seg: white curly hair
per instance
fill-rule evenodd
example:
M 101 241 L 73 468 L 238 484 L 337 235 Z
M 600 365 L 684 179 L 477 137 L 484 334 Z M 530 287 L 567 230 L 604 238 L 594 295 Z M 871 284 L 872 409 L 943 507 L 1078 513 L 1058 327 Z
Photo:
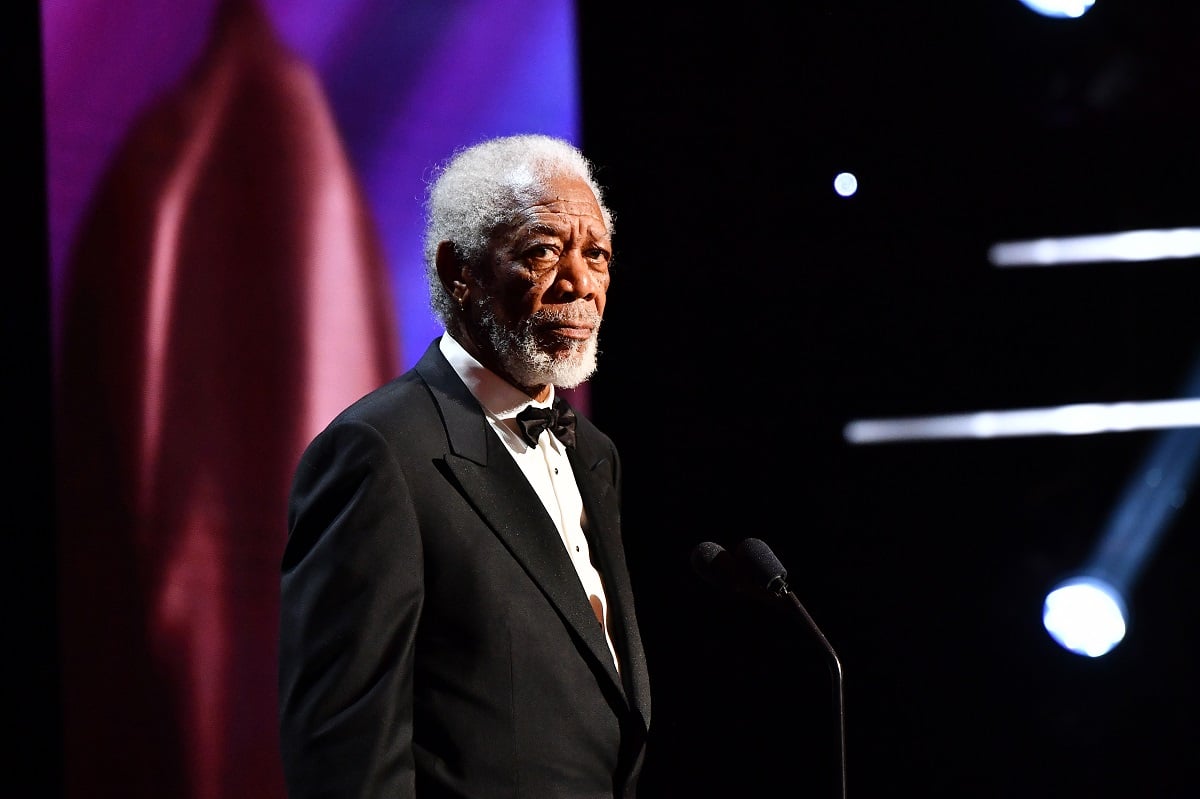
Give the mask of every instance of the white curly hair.
M 603 192 L 594 175 L 594 166 L 575 145 L 564 139 L 542 134 L 519 134 L 488 139 L 458 150 L 437 169 L 427 191 L 425 206 L 424 261 L 431 309 L 436 317 L 449 327 L 459 308 L 439 278 L 436 262 L 439 246 L 444 242 L 451 242 L 460 256 L 469 262 L 476 262 L 484 254 L 490 235 L 516 211 L 531 204 L 549 179 L 566 174 L 582 178 L 593 191 L 609 234 L 613 231 L 612 213 L 605 203 Z

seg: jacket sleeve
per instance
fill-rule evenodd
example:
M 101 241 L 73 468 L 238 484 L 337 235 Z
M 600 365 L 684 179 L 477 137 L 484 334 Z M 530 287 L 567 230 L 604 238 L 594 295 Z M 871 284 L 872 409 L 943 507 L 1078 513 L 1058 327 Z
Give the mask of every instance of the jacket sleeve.
M 377 429 L 358 422 L 336 422 L 311 443 L 297 467 L 288 506 L 289 534 L 282 561 L 279 660 L 279 694 L 281 755 L 289 799 L 362 799 L 412 797 L 414 793 L 414 758 L 412 748 L 414 639 L 423 597 L 422 553 L 415 508 L 399 464 Z

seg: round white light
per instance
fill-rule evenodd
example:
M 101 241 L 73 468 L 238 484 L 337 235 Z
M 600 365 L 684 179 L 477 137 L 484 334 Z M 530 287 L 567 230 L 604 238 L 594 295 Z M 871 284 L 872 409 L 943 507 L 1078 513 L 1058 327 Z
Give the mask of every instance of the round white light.
M 843 197 L 849 197 L 856 193 L 858 185 L 857 177 L 853 174 L 848 172 L 843 172 L 836 175 L 833 185 L 836 192 Z
M 1021 0 L 1023 5 L 1041 15 L 1056 18 L 1078 18 L 1084 15 L 1093 5 L 1093 0 Z
M 1078 577 L 1067 581 L 1054 588 L 1045 598 L 1043 610 L 1043 624 L 1052 637 L 1064 648 L 1074 653 L 1097 658 L 1107 653 L 1123 639 L 1126 631 L 1126 615 L 1124 602 L 1118 590 L 1107 582 L 1091 577 Z

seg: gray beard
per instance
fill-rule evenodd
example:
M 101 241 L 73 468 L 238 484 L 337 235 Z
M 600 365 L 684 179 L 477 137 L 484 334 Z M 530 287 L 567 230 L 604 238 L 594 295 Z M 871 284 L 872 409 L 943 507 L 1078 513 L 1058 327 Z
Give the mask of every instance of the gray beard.
M 536 322 L 558 319 L 568 314 L 548 310 L 542 311 L 523 321 L 515 328 L 504 327 L 488 308 L 481 308 L 481 326 L 501 363 L 513 379 L 523 386 L 528 387 L 548 384 L 565 389 L 573 388 L 583 383 L 593 375 L 597 367 L 599 324 L 597 319 L 590 338 L 572 345 L 569 352 L 557 357 L 541 349 L 533 333 Z

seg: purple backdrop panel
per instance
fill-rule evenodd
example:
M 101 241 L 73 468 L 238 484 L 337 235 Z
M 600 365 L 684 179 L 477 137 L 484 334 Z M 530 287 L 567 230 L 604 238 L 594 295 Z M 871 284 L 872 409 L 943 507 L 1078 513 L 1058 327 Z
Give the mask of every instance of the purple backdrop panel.
M 428 310 L 420 241 L 423 188 L 431 168 L 457 148 L 489 135 L 533 131 L 578 138 L 573 8 L 566 0 L 435 2 L 288 0 L 57 0 L 43 3 L 51 276 L 54 306 L 57 450 L 66 777 L 69 798 L 116 794 L 133 799 L 282 798 L 276 744 L 276 628 L 280 555 L 286 535 L 286 493 L 300 450 L 337 410 L 410 364 L 439 330 Z

